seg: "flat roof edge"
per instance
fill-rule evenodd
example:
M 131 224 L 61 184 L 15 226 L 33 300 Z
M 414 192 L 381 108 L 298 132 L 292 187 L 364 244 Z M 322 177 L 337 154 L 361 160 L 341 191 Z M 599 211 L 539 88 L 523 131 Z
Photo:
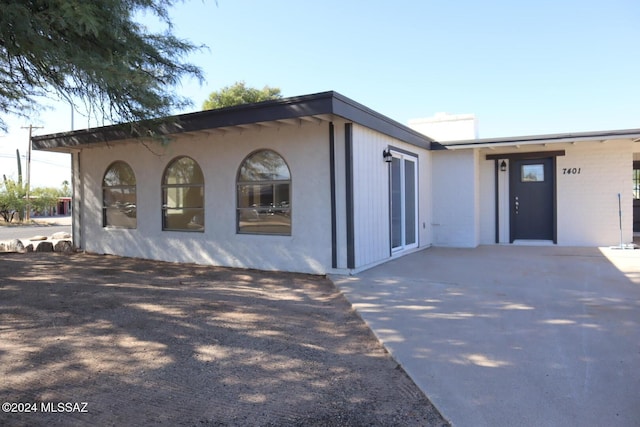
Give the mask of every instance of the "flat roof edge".
M 551 134 L 547 134 L 523 136 L 510 137 L 488 138 L 469 140 L 438 142 L 445 149 L 452 149 L 475 148 L 498 146 L 520 145 L 550 143 L 556 143 L 578 141 L 624 139 L 635 139 L 640 138 L 640 129 L 621 129 L 618 130 L 582 132 Z
M 414 145 L 427 149 L 431 149 L 431 145 L 435 140 L 402 124 L 357 102 L 338 93 L 334 92 L 334 99 L 333 114 L 388 135 Z
M 297 118 L 308 116 L 331 114 L 362 125 L 409 143 L 428 149 L 430 148 L 431 139 L 334 91 L 328 91 L 319 93 L 235 106 L 212 110 L 208 110 L 182 114 L 144 122 L 136 122 L 37 136 L 33 138 L 34 148 L 38 150 L 55 151 L 69 151 L 75 148 L 81 148 L 94 144 L 138 138 L 144 135 L 137 134 L 135 127 L 139 124 L 148 124 L 158 131 L 158 137 L 202 130 Z

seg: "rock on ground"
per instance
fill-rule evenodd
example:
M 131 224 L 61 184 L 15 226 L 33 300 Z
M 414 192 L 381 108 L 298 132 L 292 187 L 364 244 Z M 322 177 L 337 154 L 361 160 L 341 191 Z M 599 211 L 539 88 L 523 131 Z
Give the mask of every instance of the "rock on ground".
M 23 244 L 20 240 L 16 239 L 12 239 L 14 240 L 4 241 L 6 242 L 0 242 L 0 252 L 16 252 L 21 253 L 25 252 L 25 248 Z

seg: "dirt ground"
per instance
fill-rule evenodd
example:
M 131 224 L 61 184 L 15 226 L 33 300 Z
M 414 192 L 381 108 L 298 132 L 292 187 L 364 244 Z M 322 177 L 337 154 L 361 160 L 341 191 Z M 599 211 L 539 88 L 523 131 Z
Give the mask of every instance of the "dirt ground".
M 329 280 L 315 276 L 164 263 L 84 254 L 44 254 L 4 254 L 0 258 L 0 425 L 59 426 L 85 425 L 284 426 L 440 426 L 449 425 L 386 351 Z

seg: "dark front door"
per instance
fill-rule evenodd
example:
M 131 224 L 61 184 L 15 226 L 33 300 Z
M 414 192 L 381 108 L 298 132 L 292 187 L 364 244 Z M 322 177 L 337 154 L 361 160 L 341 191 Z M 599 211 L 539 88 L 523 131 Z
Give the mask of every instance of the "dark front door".
M 640 232 L 640 161 L 634 161 L 633 164 L 633 232 Z
M 555 240 L 555 206 L 554 158 L 543 158 L 540 159 L 512 160 L 510 170 L 510 242 L 520 239 L 533 240 Z

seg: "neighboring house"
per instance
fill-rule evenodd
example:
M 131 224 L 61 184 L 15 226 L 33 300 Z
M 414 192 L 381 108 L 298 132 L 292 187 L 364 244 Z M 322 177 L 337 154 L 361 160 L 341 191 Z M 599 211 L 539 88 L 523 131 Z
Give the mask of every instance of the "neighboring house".
M 169 143 L 129 137 L 120 125 L 34 137 L 35 149 L 72 153 L 74 196 L 74 245 L 87 251 L 180 262 L 315 273 L 355 272 L 431 245 L 464 247 L 517 241 L 554 242 L 560 245 L 612 245 L 620 242 L 617 194 L 622 193 L 622 236 L 627 241 L 632 240 L 632 159 L 638 159 L 640 130 L 440 143 L 332 91 L 310 95 L 170 117 L 161 131 L 170 138 Z
M 32 211 L 31 216 L 54 216 L 58 215 L 63 216 L 67 216 L 71 214 L 72 198 L 64 196 L 59 196 L 56 205 L 50 207 L 43 211 Z M 33 195 L 31 198 L 32 199 L 36 198 Z

